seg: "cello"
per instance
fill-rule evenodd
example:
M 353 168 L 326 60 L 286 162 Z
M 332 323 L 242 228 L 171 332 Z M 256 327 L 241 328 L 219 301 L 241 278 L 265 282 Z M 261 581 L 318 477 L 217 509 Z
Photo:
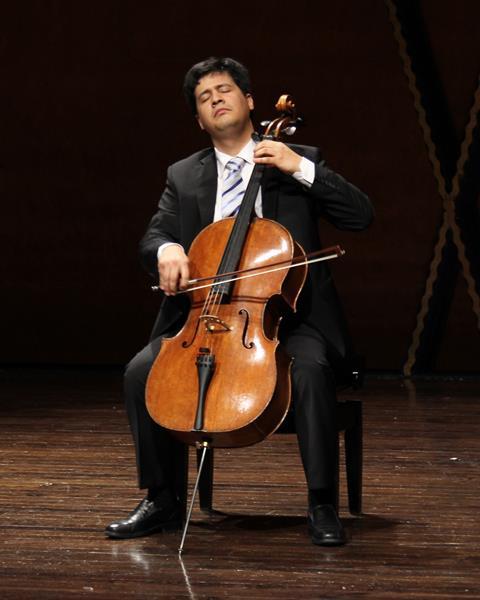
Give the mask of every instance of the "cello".
M 290 407 L 290 359 L 279 343 L 278 332 L 281 319 L 286 312 L 294 310 L 307 274 L 307 259 L 304 252 L 285 227 L 274 221 L 256 217 L 254 209 L 265 166 L 256 164 L 247 187 L 238 215 L 212 223 L 199 233 L 189 249 L 190 272 L 193 282 L 211 279 L 212 283 L 207 286 L 192 285 L 187 291 L 191 304 L 188 317 L 182 329 L 173 338 L 165 338 L 148 377 L 146 389 L 146 405 L 151 418 L 184 443 L 203 448 L 197 479 L 179 551 L 181 553 L 207 448 L 247 446 L 262 441 L 279 427 Z M 282 133 L 292 134 L 300 121 L 295 116 L 295 104 L 290 96 L 282 95 L 276 106 L 281 116 L 268 123 L 263 138 L 278 139 Z M 232 277 L 233 274 L 252 270 L 258 275 L 268 273 L 268 277 Z M 272 267 L 278 263 L 296 268 L 277 269 Z

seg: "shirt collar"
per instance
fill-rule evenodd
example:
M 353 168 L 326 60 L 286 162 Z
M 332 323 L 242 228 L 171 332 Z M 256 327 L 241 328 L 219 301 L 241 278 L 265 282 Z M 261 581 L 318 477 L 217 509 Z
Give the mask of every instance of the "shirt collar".
M 218 176 L 222 177 L 226 165 L 228 161 L 235 157 L 240 157 L 244 159 L 249 164 L 253 165 L 253 157 L 254 149 L 256 144 L 253 139 L 250 139 L 248 143 L 234 156 L 222 152 L 216 148 L 214 148 L 217 162 Z

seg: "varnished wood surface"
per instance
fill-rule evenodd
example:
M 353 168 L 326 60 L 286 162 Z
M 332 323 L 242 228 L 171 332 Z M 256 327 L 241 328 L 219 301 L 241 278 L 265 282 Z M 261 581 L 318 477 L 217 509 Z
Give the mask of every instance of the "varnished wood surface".
M 343 548 L 324 549 L 311 545 L 306 529 L 304 481 L 294 437 L 280 434 L 252 448 L 216 452 L 215 507 L 224 513 L 211 518 L 195 511 L 182 562 L 177 555 L 179 534 L 174 533 L 127 541 L 104 539 L 103 526 L 129 512 L 142 496 L 136 487 L 133 449 L 121 398 L 121 372 L 6 370 L 0 373 L 0 599 L 133 598 L 282 598 L 402 598 L 429 599 L 480 598 L 479 464 L 480 460 L 480 385 L 478 381 L 427 381 L 412 383 L 396 380 L 368 380 L 362 393 L 365 420 L 364 515 L 356 519 L 347 514 L 343 472 L 341 501 L 342 515 L 351 541 Z

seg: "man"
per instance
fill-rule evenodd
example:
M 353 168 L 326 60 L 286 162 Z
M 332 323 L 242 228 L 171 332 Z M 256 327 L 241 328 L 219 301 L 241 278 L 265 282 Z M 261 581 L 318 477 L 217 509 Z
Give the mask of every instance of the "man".
M 106 534 L 113 538 L 137 537 L 180 525 L 181 510 L 174 492 L 175 462 L 178 445 L 167 432 L 153 422 L 145 409 L 145 387 L 148 374 L 164 337 L 174 335 L 184 323 L 189 306 L 185 296 L 175 293 L 185 288 L 189 278 L 188 250 L 195 236 L 211 222 L 235 213 L 255 164 L 267 165 L 255 208 L 257 216 L 276 220 L 287 228 L 307 253 L 319 249 L 317 218 L 324 217 L 340 229 L 359 230 L 366 228 L 373 218 L 373 209 L 366 195 L 325 166 L 317 148 L 289 145 L 267 139 L 257 143 L 252 138 L 254 130 L 250 114 L 254 107 L 248 72 L 243 65 L 230 58 L 210 58 L 193 66 L 185 76 L 184 93 L 199 125 L 210 136 L 213 146 L 169 166 L 166 186 L 155 214 L 140 245 L 141 258 L 147 269 L 158 278 L 165 296 L 154 329 L 151 342 L 128 365 L 125 376 L 126 406 L 135 443 L 140 487 L 149 489 L 147 496 L 128 517 L 107 527 Z M 348 357 L 349 346 L 340 307 L 329 271 L 323 262 L 311 266 L 299 300 L 297 313 L 282 321 L 280 338 L 286 350 L 294 359 L 292 370 L 292 400 L 299 445 L 308 487 L 308 521 L 313 543 L 321 545 L 339 545 L 345 543 L 345 533 L 336 512 L 335 483 L 338 455 L 336 416 L 336 395 L 334 369 Z

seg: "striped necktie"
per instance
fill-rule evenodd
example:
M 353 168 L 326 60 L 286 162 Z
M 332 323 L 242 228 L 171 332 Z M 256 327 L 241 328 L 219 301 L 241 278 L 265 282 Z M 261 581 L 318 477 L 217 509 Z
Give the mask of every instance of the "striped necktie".
M 222 194 L 222 218 L 236 215 L 238 211 L 245 192 L 245 187 L 241 173 L 245 162 L 244 158 L 236 157 L 227 162 L 225 166 Z

